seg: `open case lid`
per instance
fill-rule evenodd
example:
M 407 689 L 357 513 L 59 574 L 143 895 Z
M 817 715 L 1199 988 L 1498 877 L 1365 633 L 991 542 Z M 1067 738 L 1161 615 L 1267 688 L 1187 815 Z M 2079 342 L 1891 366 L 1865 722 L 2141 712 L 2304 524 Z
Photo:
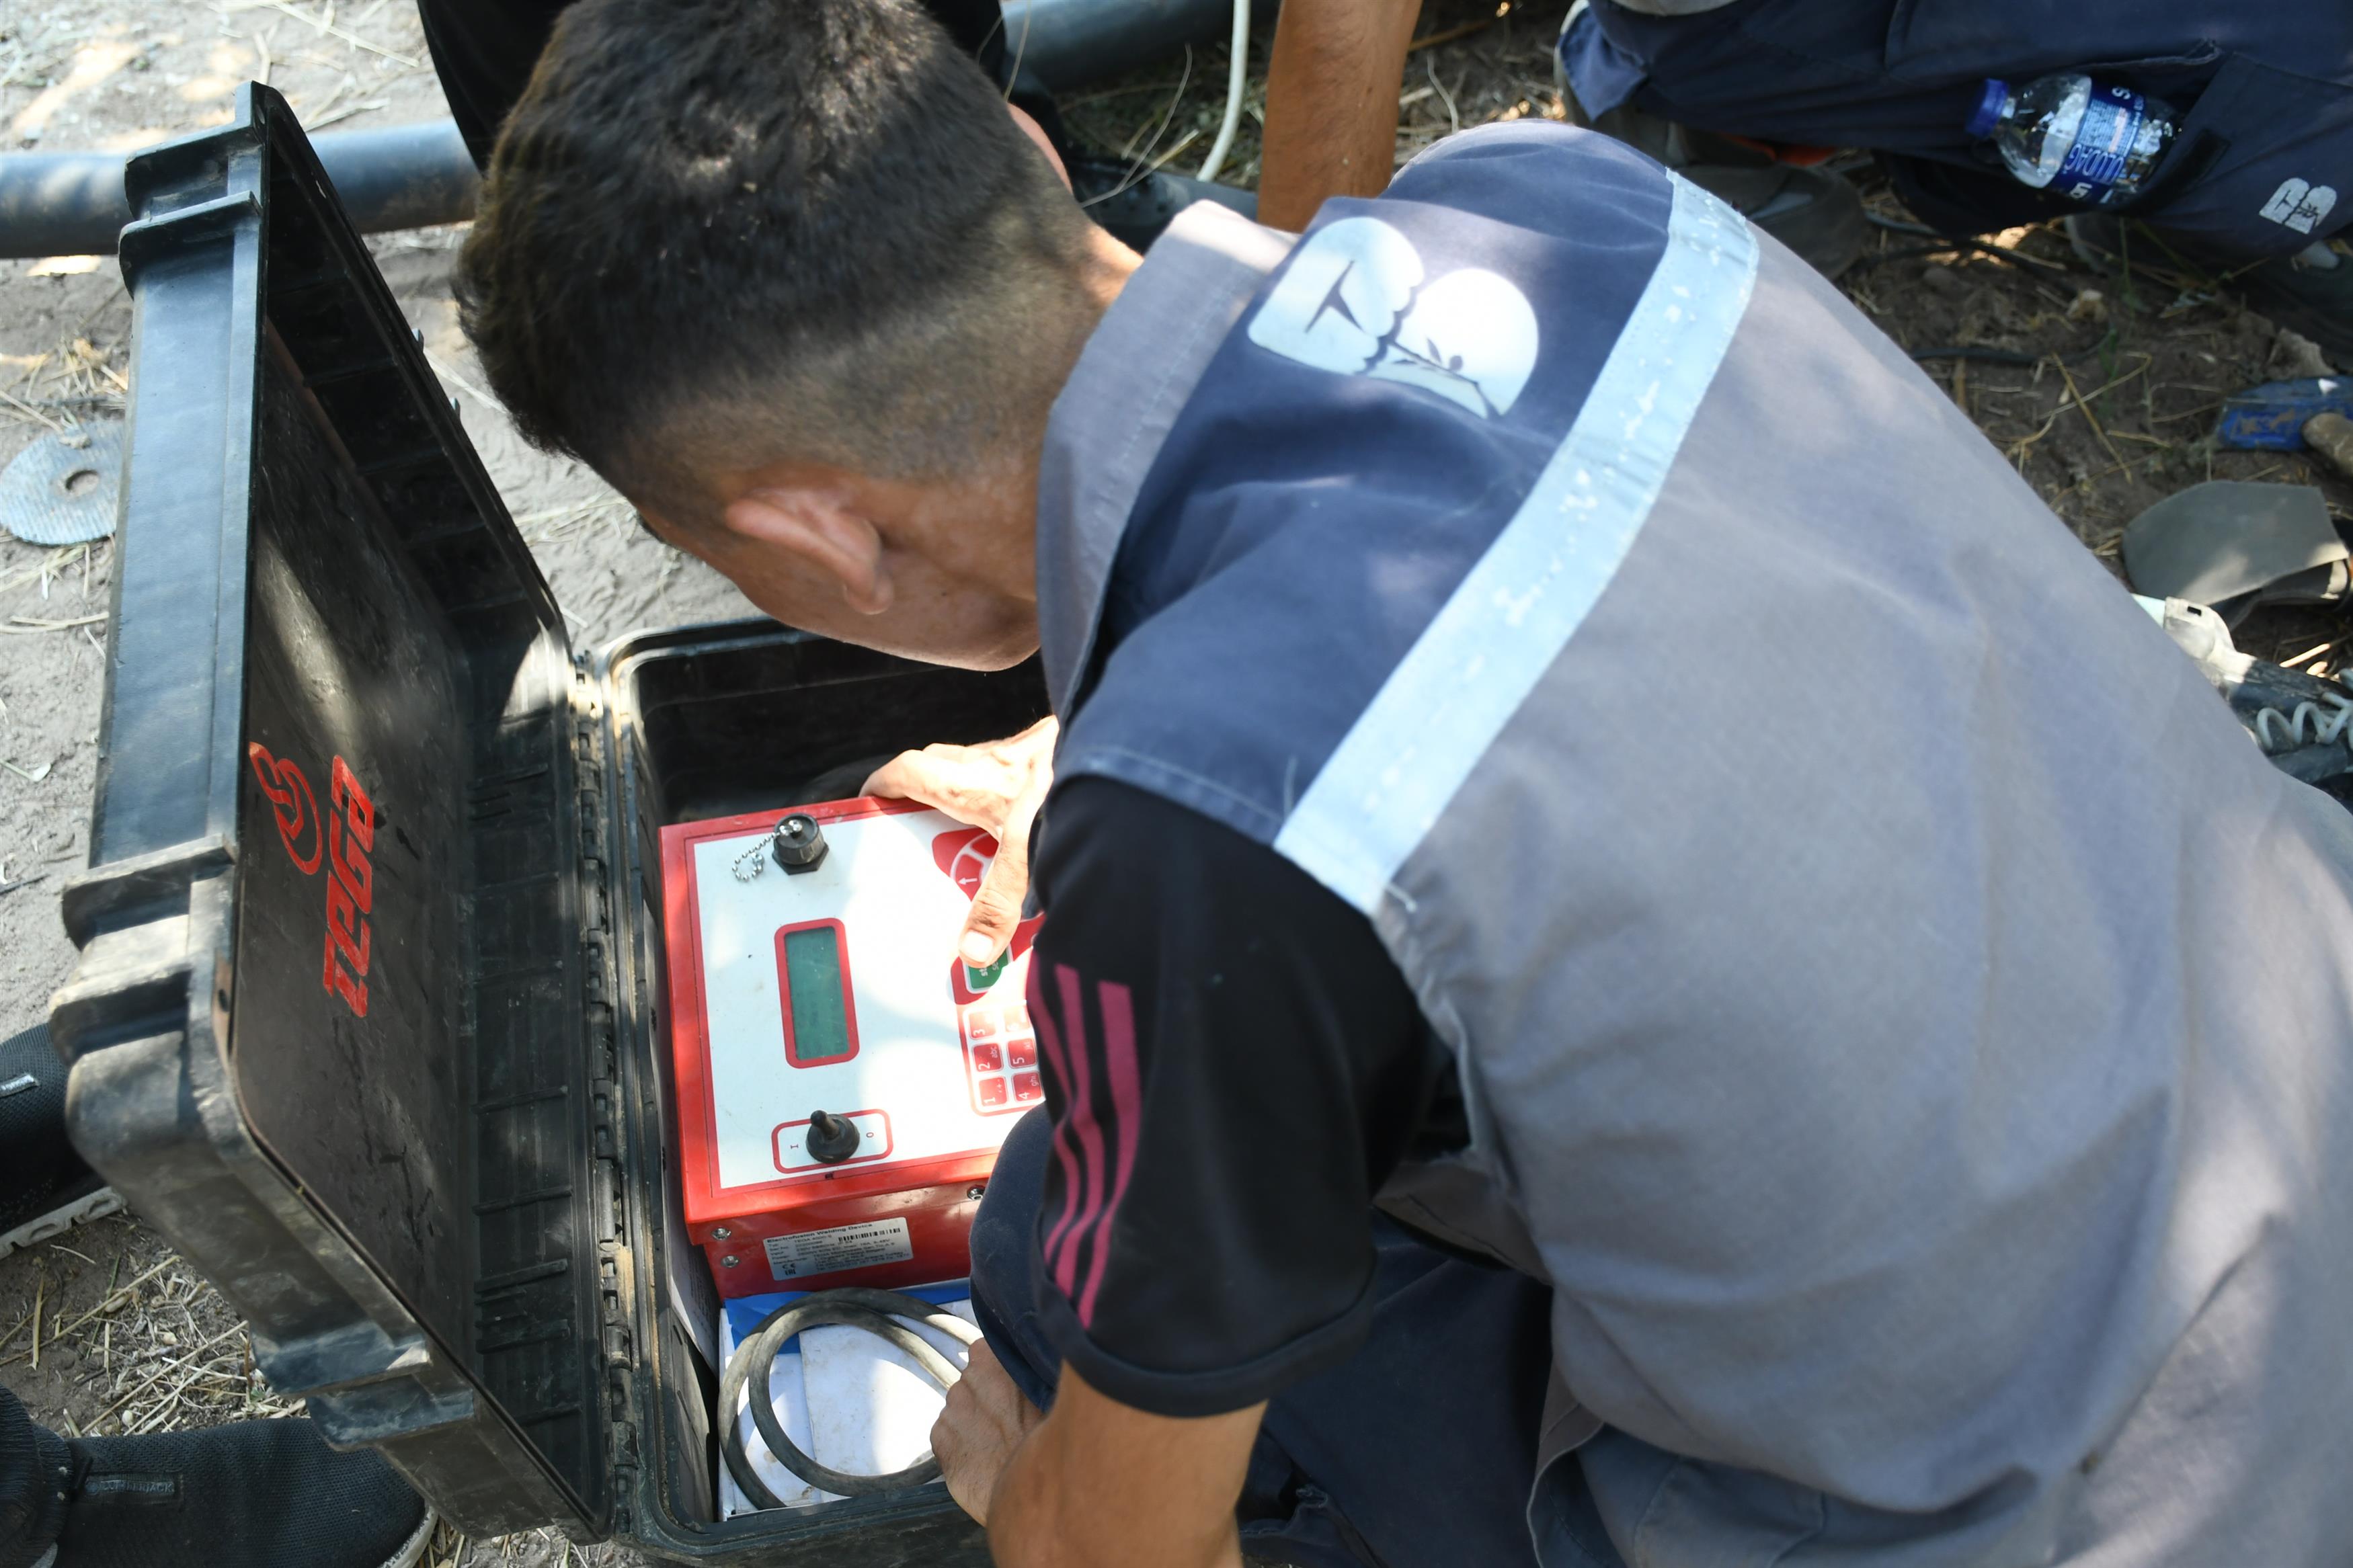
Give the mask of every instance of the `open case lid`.
M 250 1320 L 259 1367 L 340 1445 L 376 1444 L 462 1527 L 482 1532 L 556 1521 L 583 1537 L 606 1531 L 628 1409 L 629 1258 L 618 1245 L 615 1072 L 593 729 L 575 709 L 575 672 L 554 602 L 282 98 L 248 84 L 232 123 L 132 159 L 121 260 L 134 302 L 134 374 L 90 869 L 67 888 L 63 914 L 82 957 L 53 1009 L 76 1144 Z

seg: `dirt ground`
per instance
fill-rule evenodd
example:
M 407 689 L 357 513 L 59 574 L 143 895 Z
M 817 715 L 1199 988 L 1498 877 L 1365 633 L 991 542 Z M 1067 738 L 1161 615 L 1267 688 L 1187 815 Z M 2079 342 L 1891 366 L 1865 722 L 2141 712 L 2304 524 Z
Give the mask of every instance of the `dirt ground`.
M 2086 265 L 2052 226 L 2011 231 L 1961 248 L 1923 236 L 1861 157 L 1848 161 L 1879 222 L 1871 254 L 1841 281 L 1848 293 L 1937 379 L 2084 542 L 2112 564 L 2121 527 L 2147 504 L 2207 477 L 2320 483 L 2340 521 L 2353 505 L 2353 485 L 2315 475 L 2304 458 L 2216 452 L 2209 437 L 2217 404 L 2231 391 L 2274 376 L 2318 373 L 2315 351 L 2236 305 L 2226 288 L 2143 243 L 2128 267 Z M 256 77 L 284 90 L 311 129 L 397 123 L 445 113 L 409 0 L 69 0 L 0 5 L 0 147 L 126 150 L 226 120 L 236 82 Z M 44 1420 L 74 1433 L 157 1430 L 288 1411 L 258 1382 L 237 1319 L 153 1233 L 123 1215 L 0 1261 L 0 1376 Z M 84 862 L 101 692 L 111 545 L 45 551 L 0 537 L 0 1036 L 38 1021 L 74 957 L 57 920 L 58 889 Z M 447 280 L 460 228 L 378 237 L 374 250 L 586 647 L 631 629 L 748 614 L 729 584 L 652 541 L 594 475 L 527 448 L 485 395 L 454 318 Z M 131 309 L 111 258 L 0 262 L 0 464 L 47 431 L 120 416 L 130 363 Z M 1401 97 L 1400 160 L 1456 128 L 1528 115 L 1560 118 L 1549 58 L 1560 5 L 1431 0 Z M 1071 125 L 1087 142 L 1191 173 L 1214 134 L 1227 71 L 1223 47 L 1199 47 L 1187 57 L 1065 98 Z M 582 1553 L 547 1535 L 463 1543 L 444 1531 L 431 1563 L 623 1561 L 607 1548 Z M 1253 47 L 1250 105 L 1223 177 L 1255 184 L 1267 33 Z M 2343 656 L 2334 640 L 2288 620 L 2253 650 L 2333 670 Z

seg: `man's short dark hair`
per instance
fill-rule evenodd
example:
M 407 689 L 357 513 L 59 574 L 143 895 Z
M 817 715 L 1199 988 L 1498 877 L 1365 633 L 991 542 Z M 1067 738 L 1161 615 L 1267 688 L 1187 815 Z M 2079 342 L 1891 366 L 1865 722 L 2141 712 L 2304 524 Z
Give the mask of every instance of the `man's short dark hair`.
M 1079 305 L 1090 226 L 982 72 L 912 0 L 583 0 L 567 10 L 497 144 L 457 285 L 462 317 L 492 386 L 533 442 L 584 458 L 638 496 L 691 511 L 694 466 L 807 459 L 899 478 L 948 478 L 1043 410 L 1092 321 Z

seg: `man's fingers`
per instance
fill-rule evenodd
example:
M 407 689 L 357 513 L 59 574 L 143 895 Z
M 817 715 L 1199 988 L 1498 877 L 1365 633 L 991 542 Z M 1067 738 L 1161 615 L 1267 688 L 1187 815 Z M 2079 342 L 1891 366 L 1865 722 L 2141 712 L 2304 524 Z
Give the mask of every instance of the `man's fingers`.
M 1002 1405 L 1004 1393 L 1010 1391 L 1018 1396 L 1018 1390 L 985 1338 L 969 1346 L 965 1370 L 961 1383 L 969 1384 L 967 1391 L 989 1405 Z
M 973 1344 L 965 1378 L 975 1380 L 976 1394 L 1009 1432 L 1025 1433 L 1043 1418 L 1043 1412 L 1035 1406 L 1004 1367 L 987 1340 Z
M 997 830 L 997 849 L 977 891 L 958 942 L 959 954 L 974 968 L 984 968 L 1007 950 L 1018 926 L 1028 889 L 1029 837 L 1050 775 L 1041 771 L 1031 773 L 1022 795 L 1008 804 L 1003 825 Z
M 972 904 L 958 942 L 958 952 L 965 963 L 975 968 L 985 968 L 1008 949 L 1019 922 L 1028 883 L 1026 847 L 1002 840 Z
M 871 773 L 858 791 L 860 795 L 893 798 L 903 798 L 906 793 L 902 765 L 913 752 L 902 752 Z
M 952 810 L 952 799 L 971 793 L 955 786 L 949 773 L 962 759 L 942 754 L 965 749 L 937 746 L 923 750 L 903 752 L 871 774 L 860 790 L 861 795 L 913 799 L 944 810 Z
M 1029 1431 L 1043 1417 L 1029 1402 L 985 1342 L 972 1345 L 965 1375 L 949 1389 L 944 1408 L 932 1431 L 932 1446 L 952 1498 L 977 1521 L 986 1524 L 990 1504 L 1005 1468 Z
M 867 778 L 860 794 L 913 800 L 940 810 L 960 821 L 998 834 L 1021 782 L 983 748 L 938 745 L 901 753 Z
M 1060 730 L 1050 716 L 1013 737 L 981 746 L 936 745 L 899 754 L 870 775 L 861 789 L 863 794 L 914 800 L 988 832 L 997 840 L 997 851 L 957 938 L 957 954 L 975 969 L 987 967 L 1008 950 L 1019 923 L 1029 881 L 1029 834 L 1052 779 L 1051 755 Z
M 978 1523 L 987 1524 L 987 1505 L 994 1489 L 997 1468 L 987 1463 L 987 1449 L 991 1446 L 984 1434 L 977 1394 L 960 1382 L 949 1389 L 942 1414 L 936 1420 L 931 1435 L 932 1450 L 953 1500 Z

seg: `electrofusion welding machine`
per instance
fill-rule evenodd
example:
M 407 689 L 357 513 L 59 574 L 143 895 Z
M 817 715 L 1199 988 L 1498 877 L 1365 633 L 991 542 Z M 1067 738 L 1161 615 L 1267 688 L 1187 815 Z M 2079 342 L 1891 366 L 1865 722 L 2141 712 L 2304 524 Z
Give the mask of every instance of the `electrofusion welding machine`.
M 955 938 L 997 846 L 987 833 L 912 803 L 865 797 L 662 829 L 681 1175 L 688 1236 L 703 1249 L 722 1297 L 851 1286 L 892 1287 L 959 1279 L 968 1272 L 967 1234 L 999 1147 L 1019 1113 L 1044 1102 L 1038 1048 L 1023 997 L 1032 921 L 995 964 L 977 971 L 955 960 Z

